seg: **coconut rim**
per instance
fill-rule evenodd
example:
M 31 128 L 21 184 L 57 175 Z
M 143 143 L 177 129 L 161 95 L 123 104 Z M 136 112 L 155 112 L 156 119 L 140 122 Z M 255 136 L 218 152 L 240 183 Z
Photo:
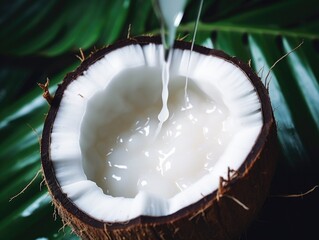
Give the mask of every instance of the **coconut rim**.
M 139 45 L 143 46 L 151 43 L 156 44 L 162 44 L 160 37 L 144 36 L 140 36 L 119 41 L 114 44 L 97 51 L 81 63 L 81 65 L 74 71 L 67 74 L 57 89 L 47 116 L 44 125 L 41 143 L 41 156 L 42 166 L 46 182 L 50 193 L 54 200 L 52 201 L 58 201 L 61 206 L 70 213 L 85 223 L 97 228 L 104 228 L 104 224 L 108 224 L 110 229 L 125 228 L 139 224 L 158 224 L 168 222 L 185 217 L 194 212 L 198 212 L 210 206 L 218 197 L 218 189 L 200 199 L 200 200 L 181 209 L 171 214 L 164 216 L 148 216 L 142 215 L 125 222 L 113 222 L 111 223 L 95 219 L 94 217 L 84 212 L 74 204 L 72 200 L 63 192 L 55 174 L 53 163 L 50 158 L 51 133 L 56 116 L 59 109 L 63 94 L 71 82 L 75 80 L 85 72 L 89 67 L 109 53 L 117 49 L 130 45 Z M 261 80 L 248 64 L 241 61 L 237 57 L 232 57 L 222 51 L 214 49 L 210 49 L 199 45 L 194 45 L 193 50 L 203 55 L 218 57 L 241 69 L 250 81 L 257 93 L 261 107 L 263 122 L 260 132 L 251 150 L 241 165 L 236 171 L 237 175 L 241 177 L 245 175 L 249 170 L 250 166 L 257 160 L 260 153 L 264 147 L 270 132 L 271 127 L 274 123 L 271 105 L 268 93 Z M 191 42 L 176 41 L 173 48 L 183 50 L 191 48 Z M 229 187 L 238 181 L 238 176 L 227 180 L 229 180 L 226 187 Z

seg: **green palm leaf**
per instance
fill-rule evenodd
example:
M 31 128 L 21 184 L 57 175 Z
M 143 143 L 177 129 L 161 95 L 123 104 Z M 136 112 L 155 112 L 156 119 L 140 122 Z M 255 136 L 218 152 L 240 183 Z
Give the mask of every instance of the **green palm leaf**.
M 45 82 L 46 76 L 51 79 L 52 92 L 66 73 L 72 71 L 79 63 L 75 56 L 81 47 L 87 55 L 92 50 L 126 37 L 129 30 L 131 36 L 147 33 L 158 33 L 159 24 L 155 18 L 150 0 L 109 0 L 77 1 L 4 0 L 0 4 L 0 105 L 0 165 L 2 172 L 0 176 L 0 239 L 77 239 L 69 228 L 61 229 L 62 225 L 60 220 L 54 220 L 52 207 L 45 186 L 40 190 L 41 177 L 37 178 L 24 193 L 9 202 L 10 198 L 14 196 L 30 182 L 40 169 L 39 138 L 48 106 L 42 98 L 36 82 Z M 231 1 L 205 0 L 196 40 L 198 44 L 218 48 L 247 62 L 250 60 L 254 68 L 264 80 L 271 67 L 277 60 L 302 42 L 302 46 L 277 64 L 271 71 L 269 90 L 278 127 L 278 137 L 282 153 L 271 191 L 271 195 L 299 193 L 304 192 L 319 184 L 319 90 L 319 4 L 317 0 L 287 0 L 277 1 L 255 0 L 247 1 L 243 0 Z M 242 239 L 294 239 L 310 237 L 316 227 L 313 221 L 307 220 L 318 216 L 319 209 L 314 200 L 319 197 L 317 189 L 302 198 L 291 198 L 269 197 L 263 210 Z M 178 34 L 181 37 L 189 35 L 187 39 L 191 38 L 198 7 L 198 1 L 189 1 Z

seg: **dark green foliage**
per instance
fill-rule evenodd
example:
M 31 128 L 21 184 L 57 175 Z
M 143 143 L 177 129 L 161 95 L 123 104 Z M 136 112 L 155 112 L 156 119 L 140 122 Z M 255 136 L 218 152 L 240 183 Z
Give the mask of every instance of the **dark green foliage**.
M 48 105 L 41 97 L 42 93 L 36 82 L 44 83 L 48 76 L 51 80 L 51 92 L 67 73 L 80 64 L 76 57 L 81 47 L 87 55 L 96 48 L 110 44 L 119 39 L 127 37 L 129 27 L 131 36 L 147 33 L 158 33 L 159 24 L 155 18 L 150 0 L 106 0 L 80 1 L 2 0 L 0 4 L 0 161 L 0 239 L 77 239 L 68 228 L 58 231 L 62 226 L 61 220 L 54 220 L 53 211 L 46 188 L 40 189 L 40 177 L 21 195 L 9 202 L 9 200 L 27 185 L 40 169 L 39 139 Z M 208 46 L 213 46 L 252 64 L 264 81 L 271 66 L 281 57 L 303 42 L 302 46 L 276 65 L 269 76 L 270 86 L 269 90 L 278 126 L 278 135 L 282 153 L 270 195 L 302 193 L 319 184 L 319 6 L 318 0 L 287 0 L 277 1 L 255 0 L 222 1 L 205 0 L 196 42 Z M 316 239 L 314 235 L 317 228 L 319 212 L 318 197 L 318 189 L 301 198 L 291 198 L 269 197 L 260 215 L 247 232 L 243 234 L 242 239 Z M 179 38 L 188 35 L 187 40 L 191 39 L 199 2 L 193 0 L 188 3 L 184 17 L 178 33 Z

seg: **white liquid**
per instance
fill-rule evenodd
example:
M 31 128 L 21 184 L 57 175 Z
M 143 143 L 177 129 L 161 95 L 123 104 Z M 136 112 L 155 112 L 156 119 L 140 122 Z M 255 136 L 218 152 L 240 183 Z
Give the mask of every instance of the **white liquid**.
M 189 97 L 187 91 L 188 86 L 189 72 L 190 69 L 189 68 L 191 60 L 193 50 L 196 38 L 197 28 L 198 30 L 198 25 L 203 4 L 203 0 L 201 0 L 200 3 L 198 12 L 197 17 L 194 28 L 192 41 L 191 46 L 191 52 L 189 56 L 187 68 L 187 73 L 185 81 L 185 89 L 184 87 L 185 95 L 185 107 L 188 108 L 192 107 L 191 102 L 190 104 Z
M 100 106 L 88 105 L 88 109 L 94 109 L 99 112 L 106 112 L 107 121 L 99 120 L 95 124 L 96 128 L 87 133 L 95 137 L 90 146 L 83 146 L 89 150 L 83 153 L 84 162 L 88 163 L 85 167 L 88 178 L 94 181 L 103 189 L 104 193 L 114 196 L 129 197 L 135 197 L 139 191 L 145 191 L 165 198 L 169 198 L 182 191 L 213 169 L 214 165 L 223 152 L 233 134 L 232 121 L 228 113 L 228 109 L 221 103 L 214 102 L 191 81 L 189 85 L 189 95 L 192 99 L 193 107 L 188 109 L 184 108 L 184 77 L 174 77 L 170 85 L 171 96 L 168 103 L 172 113 L 155 140 L 154 135 L 157 125 L 156 115 L 161 105 L 160 96 L 152 93 L 158 88 L 160 81 L 159 69 L 155 71 L 151 69 L 145 68 L 144 69 L 130 70 L 119 75 L 107 92 L 95 97 L 99 98 L 89 104 L 95 104 L 99 102 Z M 118 111 L 115 116 L 112 109 L 116 106 Z M 126 88 L 120 88 L 125 84 L 131 84 Z M 84 156 L 96 152 L 96 156 Z M 154 76 L 153 81 L 148 80 L 150 76 Z M 139 89 L 139 97 L 135 96 Z M 106 100 L 113 98 L 112 102 Z M 88 118 L 94 113 L 88 114 Z M 131 91 L 135 92 L 128 96 Z
M 186 4 L 186 0 L 176 0 L 172 1 L 168 0 L 154 0 L 154 8 L 157 15 L 161 23 L 161 35 L 163 47 L 163 57 L 162 80 L 162 108 L 158 116 L 159 123 L 157 129 L 156 134 L 156 138 L 159 133 L 164 123 L 169 117 L 169 110 L 167 105 L 168 99 L 169 94 L 168 87 L 170 76 L 169 71 L 171 58 L 170 54 L 175 40 L 176 30 L 180 23 L 184 12 L 184 8 Z
M 173 46 L 176 34 L 176 30 L 180 23 L 183 16 L 185 6 L 187 1 L 185 0 L 173 0 L 175 1 L 167 0 L 153 0 L 154 9 L 157 16 L 160 21 L 161 25 L 161 33 L 162 41 L 164 49 L 164 58 L 167 63 L 168 61 L 169 51 Z
M 160 113 L 159 112 L 158 117 L 159 123 L 156 131 L 155 138 L 156 138 L 160 132 L 163 124 L 169 117 L 168 102 L 169 90 L 168 92 L 169 78 L 170 78 L 169 73 L 169 68 L 170 64 L 168 61 L 164 61 L 162 71 L 162 91 L 161 95 L 162 99 L 162 107 Z
M 227 124 L 227 111 L 212 101 L 205 100 L 198 96 L 191 94 L 193 107 L 192 109 L 187 109 L 183 108 L 183 90 L 173 93 L 177 95 L 171 104 L 172 114 L 153 143 L 152 138 L 152 130 L 154 127 L 151 116 L 157 112 L 153 111 L 146 111 L 140 115 L 140 119 L 133 124 L 128 131 L 119 134 L 112 146 L 109 146 L 107 152 L 107 158 L 108 165 L 105 169 L 105 182 L 107 186 L 107 192 L 113 196 L 135 197 L 139 191 L 146 191 L 167 198 L 174 196 L 178 192 L 183 190 L 210 171 L 221 154 L 230 137 L 230 133 L 223 130 Z

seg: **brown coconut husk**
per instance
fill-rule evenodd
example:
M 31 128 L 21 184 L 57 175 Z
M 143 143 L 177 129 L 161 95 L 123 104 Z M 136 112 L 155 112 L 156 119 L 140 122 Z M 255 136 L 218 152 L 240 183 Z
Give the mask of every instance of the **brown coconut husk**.
M 84 239 L 128 239 L 132 240 L 147 239 L 233 239 L 242 233 L 256 215 L 261 207 L 267 195 L 273 173 L 275 168 L 277 148 L 276 126 L 267 89 L 263 85 L 261 80 L 249 66 L 235 57 L 231 57 L 224 52 L 195 45 L 193 50 L 207 56 L 212 55 L 220 58 L 242 69 L 247 75 L 253 85 L 254 85 L 262 106 L 263 126 L 259 136 L 246 159 L 238 170 L 229 169 L 228 179 L 221 178 L 219 189 L 204 197 L 197 202 L 182 209 L 171 215 L 158 217 L 140 216 L 126 222 L 109 223 L 98 220 L 82 211 L 62 191 L 56 178 L 54 168 L 50 156 L 51 131 L 65 90 L 68 86 L 72 82 L 93 64 L 111 51 L 132 44 L 146 45 L 150 43 L 161 44 L 159 37 L 144 37 L 126 39 L 105 48 L 98 50 L 82 62 L 80 66 L 73 72 L 67 74 L 63 81 L 59 86 L 51 103 L 50 109 L 45 122 L 42 139 L 41 152 L 43 171 L 48 188 L 59 214 L 65 223 L 71 226 L 75 233 Z M 190 49 L 190 43 L 177 40 L 173 48 Z

